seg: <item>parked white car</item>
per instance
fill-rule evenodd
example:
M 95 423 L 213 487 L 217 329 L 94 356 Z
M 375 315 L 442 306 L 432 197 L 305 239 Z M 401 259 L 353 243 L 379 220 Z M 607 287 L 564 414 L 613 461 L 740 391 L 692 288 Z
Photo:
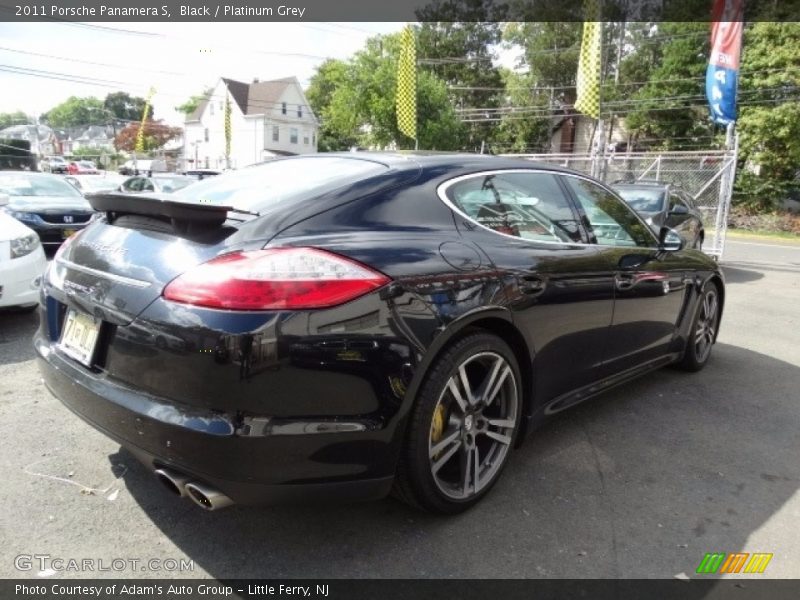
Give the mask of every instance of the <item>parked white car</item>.
M 45 255 L 38 234 L 2 210 L 2 207 L 9 203 L 8 195 L 0 194 L 0 308 L 11 307 L 20 307 L 26 309 L 34 309 L 38 303 L 39 285 L 47 264 Z

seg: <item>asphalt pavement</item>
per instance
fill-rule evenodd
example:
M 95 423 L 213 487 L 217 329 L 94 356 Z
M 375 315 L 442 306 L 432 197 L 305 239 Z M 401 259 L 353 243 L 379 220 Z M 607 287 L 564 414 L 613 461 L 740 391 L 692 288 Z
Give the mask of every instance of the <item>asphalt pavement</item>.
M 92 572 L 62 571 L 16 557 L 34 555 L 94 561 L 95 569 L 126 561 L 124 570 L 94 573 L 106 577 L 546 577 L 696 578 L 695 570 L 706 552 L 773 552 L 767 577 L 800 577 L 800 492 L 800 246 L 729 241 L 726 249 L 727 301 L 719 340 L 707 369 L 695 375 L 664 369 L 559 415 L 539 430 L 513 455 L 502 479 L 488 498 L 468 513 L 449 519 L 422 514 L 394 500 L 343 506 L 231 508 L 210 514 L 170 494 L 128 453 L 74 416 L 44 389 L 35 366 L 30 340 L 38 319 L 32 314 L 0 314 L 0 559 L 0 577 L 65 578 L 92 576 Z M 194 569 L 181 572 L 142 570 L 142 563 L 151 559 L 192 560 Z

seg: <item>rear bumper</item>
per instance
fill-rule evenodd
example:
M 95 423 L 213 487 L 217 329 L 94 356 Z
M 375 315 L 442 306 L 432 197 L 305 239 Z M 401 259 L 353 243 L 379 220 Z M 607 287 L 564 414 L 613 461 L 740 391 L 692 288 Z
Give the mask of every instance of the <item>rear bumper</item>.
M 215 487 L 239 504 L 254 504 L 291 501 L 350 501 L 378 499 L 388 494 L 393 480 L 393 444 L 387 442 L 388 428 L 371 428 L 350 418 L 350 422 L 245 418 L 234 410 L 229 414 L 181 405 L 122 386 L 108 380 L 103 373 L 90 371 L 61 354 L 53 343 L 39 333 L 34 341 L 39 367 L 46 386 L 56 398 L 89 424 L 126 448 L 149 468 L 169 467 Z

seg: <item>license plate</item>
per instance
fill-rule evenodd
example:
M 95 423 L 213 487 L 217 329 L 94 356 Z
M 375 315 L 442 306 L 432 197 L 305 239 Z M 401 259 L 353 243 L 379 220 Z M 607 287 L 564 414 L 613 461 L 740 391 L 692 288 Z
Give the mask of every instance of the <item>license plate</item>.
M 66 316 L 59 345 L 63 352 L 86 366 L 91 366 L 100 329 L 100 323 L 95 321 L 92 317 L 69 309 Z
M 75 234 L 77 230 L 73 229 L 66 229 L 62 230 L 62 239 L 66 239 L 65 240 Z

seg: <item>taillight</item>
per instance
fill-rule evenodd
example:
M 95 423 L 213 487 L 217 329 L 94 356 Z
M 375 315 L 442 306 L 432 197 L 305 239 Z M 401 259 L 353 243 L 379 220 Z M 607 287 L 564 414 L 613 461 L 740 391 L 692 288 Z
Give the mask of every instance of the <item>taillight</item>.
M 163 293 L 165 298 L 172 301 L 207 307 L 239 310 L 306 309 L 331 307 L 352 300 L 384 285 L 390 281 L 386 276 L 350 259 L 322 250 L 311 248 L 277 248 L 227 254 L 200 265 L 181 275 L 167 285 Z

